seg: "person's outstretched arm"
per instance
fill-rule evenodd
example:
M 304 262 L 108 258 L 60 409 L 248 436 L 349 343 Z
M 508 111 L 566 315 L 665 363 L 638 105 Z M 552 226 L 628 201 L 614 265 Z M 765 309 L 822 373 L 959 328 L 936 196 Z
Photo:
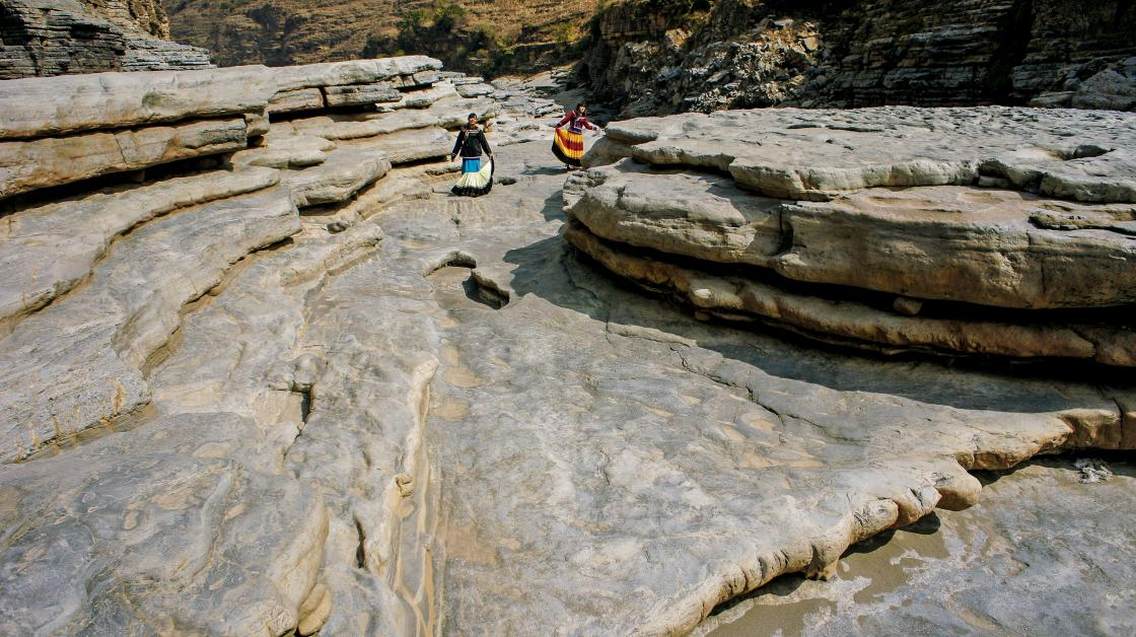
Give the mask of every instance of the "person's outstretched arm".
M 570 111 L 565 114 L 565 116 L 556 124 L 555 128 L 559 128 L 571 121 L 575 115 L 575 111 Z
M 458 136 L 450 156 L 451 161 L 456 157 L 465 140 L 466 135 L 466 131 L 462 129 Z
M 480 144 L 485 153 L 491 158 L 493 157 L 493 153 L 488 143 L 485 133 L 482 131 L 479 136 Z

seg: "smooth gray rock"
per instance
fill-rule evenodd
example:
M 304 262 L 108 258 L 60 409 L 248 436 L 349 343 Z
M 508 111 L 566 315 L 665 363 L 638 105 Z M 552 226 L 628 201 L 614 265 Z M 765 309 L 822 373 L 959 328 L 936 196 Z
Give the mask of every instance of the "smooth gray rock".
M 151 398 L 144 371 L 152 357 L 166 345 L 179 326 L 183 308 L 222 282 L 230 267 L 250 253 L 283 240 L 299 230 L 299 219 L 288 189 L 279 187 L 263 192 L 225 200 L 160 218 L 130 234 L 94 271 L 85 286 L 19 323 L 0 343 L 0 382 L 11 389 L 0 396 L 0 460 L 12 462 L 95 427 L 104 427 L 143 407 Z
M 92 74 L 0 81 L 0 109 L 5 115 L 0 121 L 0 139 L 42 137 L 84 130 L 131 127 L 262 111 L 278 88 L 266 66 L 244 66 L 206 70 Z
M 0 335 L 9 333 L 17 320 L 65 294 L 90 276 L 96 263 L 105 256 L 111 245 L 133 229 L 160 216 L 187 207 L 236 196 L 275 185 L 279 179 L 277 172 L 265 169 L 252 169 L 235 172 L 216 171 L 197 176 L 175 178 L 120 192 L 96 194 L 73 201 L 45 205 L 20 211 L 7 217 L 0 238 L 0 266 L 6 274 L 0 284 Z
M 431 77 L 431 73 L 441 68 L 441 62 L 436 59 L 419 55 L 372 59 L 363 59 L 295 66 L 276 67 L 269 71 L 278 91 L 286 91 L 303 88 L 369 84 L 400 78 L 400 84 L 416 85 L 420 81 Z
M 305 484 L 283 480 L 215 454 L 220 441 L 239 433 L 241 421 L 230 416 L 190 416 L 155 422 L 143 430 L 113 434 L 85 445 L 79 457 L 63 456 L 5 468 L 0 480 L 0 526 L 4 544 L 0 579 L 6 594 L 0 598 L 0 629 L 10 634 L 121 634 L 131 632 L 179 632 L 191 627 L 202 632 L 267 636 L 285 633 L 300 622 L 301 609 L 316 587 L 322 546 L 327 534 L 327 513 L 318 497 Z
M 260 166 L 276 168 L 301 169 L 321 164 L 327 160 L 329 152 L 336 148 L 336 144 L 323 138 L 307 135 L 295 135 L 284 132 L 274 133 L 270 128 L 263 145 L 236 153 L 230 158 L 233 164 L 239 166 Z
M 71 137 L 51 137 L 28 141 L 0 141 L 0 198 L 48 187 L 57 186 L 104 175 L 142 169 L 175 161 L 232 152 L 242 149 L 247 145 L 247 128 L 244 118 L 194 121 L 113 132 L 93 132 Z
M 383 152 L 374 150 L 338 149 L 329 153 L 325 162 L 308 169 L 286 173 L 282 177 L 283 181 L 291 190 L 297 207 L 304 208 L 321 205 L 346 202 L 362 189 L 380 179 L 391 169 L 391 162 Z
M 403 94 L 388 83 L 378 83 L 343 86 L 330 86 L 322 88 L 325 98 L 328 107 L 370 106 L 380 102 L 397 102 L 403 98 Z
M 430 127 L 455 128 L 465 123 L 469 112 L 475 112 L 483 119 L 490 119 L 498 113 L 497 103 L 487 99 L 451 99 L 440 100 L 423 109 L 402 109 L 386 113 L 337 116 L 333 115 L 299 119 L 289 122 L 298 133 L 318 135 L 333 140 L 357 139 L 389 134 L 404 130 Z
M 89 281 L 25 317 L 0 344 L 0 402 L 11 464 L 0 465 L 0 529 L 1 627 L 9 632 L 393 635 L 398 634 L 674 634 L 691 630 L 717 603 L 754 589 L 782 572 L 831 573 L 848 543 L 913 521 L 938 507 L 956 509 L 976 503 L 981 485 L 967 470 L 1010 467 L 1036 454 L 1083 447 L 1136 448 L 1133 383 L 1118 373 L 1109 385 L 1044 368 L 1008 373 L 922 361 L 867 358 L 812 347 L 776 334 L 704 323 L 617 280 L 572 250 L 562 237 L 564 188 L 581 197 L 585 174 L 564 172 L 542 141 L 501 145 L 497 153 L 511 183 L 479 199 L 449 196 L 455 176 L 436 163 L 354 174 L 356 166 L 423 135 L 441 140 L 436 111 L 425 124 L 340 142 L 322 165 L 287 172 L 280 186 L 148 220 L 121 238 L 96 266 Z M 536 101 L 511 97 L 505 105 L 489 140 L 523 138 L 541 123 L 525 115 Z M 259 147 L 233 163 L 239 173 L 256 154 L 292 151 L 296 122 L 274 121 Z M 306 203 L 325 192 L 336 204 L 296 212 L 291 187 Z M 53 442 L 35 449 L 14 444 L 34 433 Z M 1123 221 L 1053 217 L 1050 225 Z
M 270 100 L 267 107 L 267 114 L 277 114 L 301 111 L 311 111 L 320 110 L 326 107 L 323 91 L 319 88 L 296 88 L 277 92 Z
M 883 309 L 873 303 L 794 290 L 755 277 L 710 271 L 628 251 L 622 245 L 604 242 L 579 224 L 568 226 L 564 237 L 575 247 L 614 273 L 652 289 L 673 295 L 704 316 L 743 323 L 763 320 L 780 324 L 807 335 L 891 354 L 923 350 L 943 353 L 1024 358 L 1059 358 L 1088 360 L 1119 367 L 1136 367 L 1136 330 L 1123 320 L 1092 322 L 1090 317 L 984 317 L 979 312 L 912 316 Z
M 679 166 L 727 172 L 743 187 L 772 197 L 823 200 L 842 192 L 866 188 L 976 184 L 981 175 L 1004 179 L 1017 188 L 1031 192 L 1094 203 L 1136 203 L 1132 182 L 1131 148 L 1136 147 L 1136 128 L 1129 113 L 989 107 L 973 109 L 922 109 L 907 107 L 883 107 L 870 109 L 844 110 L 760 109 L 636 119 L 607 126 L 609 139 L 630 150 L 634 158 L 656 165 Z M 1102 150 L 1099 155 L 1077 157 L 1076 148 L 1092 145 Z M 607 151 L 599 148 L 588 161 L 603 162 Z
M 757 196 L 738 189 L 729 178 L 703 173 L 651 171 L 626 159 L 614 165 L 589 171 L 583 197 L 568 211 L 601 238 L 716 263 L 761 266 L 793 280 L 855 287 L 915 297 L 1019 308 L 1090 307 L 1122 305 L 1136 302 L 1136 219 L 1131 205 L 1087 206 L 1009 191 L 961 186 L 935 186 L 899 190 L 867 189 L 838 196 L 827 202 L 802 202 Z

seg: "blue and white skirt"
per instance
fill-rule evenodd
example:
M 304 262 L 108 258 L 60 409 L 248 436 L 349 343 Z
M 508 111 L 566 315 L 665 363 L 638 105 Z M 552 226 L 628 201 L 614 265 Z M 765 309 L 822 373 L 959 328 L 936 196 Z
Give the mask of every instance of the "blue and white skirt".
M 467 196 L 476 197 L 490 193 L 493 183 L 494 162 L 488 160 L 483 162 L 481 158 L 462 158 L 462 174 L 458 181 L 452 189 L 453 193 L 460 196 Z

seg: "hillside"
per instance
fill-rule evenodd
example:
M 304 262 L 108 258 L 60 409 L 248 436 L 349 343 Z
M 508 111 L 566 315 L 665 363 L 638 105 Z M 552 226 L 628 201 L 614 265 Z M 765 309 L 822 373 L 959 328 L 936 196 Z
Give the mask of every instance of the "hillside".
M 491 58 L 527 60 L 529 47 L 546 54 L 558 44 L 578 39 L 597 6 L 597 0 L 469 1 L 451 3 L 426 0 L 334 0 L 317 4 L 308 0 L 164 0 L 174 38 L 210 49 L 219 65 L 262 63 L 273 65 L 324 62 L 408 51 L 431 54 L 443 60 L 449 68 L 479 67 Z M 472 56 L 478 64 L 467 62 Z
M 777 105 L 856 107 L 890 104 L 942 105 L 1009 104 L 1124 109 L 1136 107 L 1136 4 L 1127 0 L 1106 0 L 1090 5 L 1070 0 L 971 0 L 933 4 L 903 0 L 625 0 L 604 6 L 593 23 L 581 74 L 596 94 L 631 115 Z

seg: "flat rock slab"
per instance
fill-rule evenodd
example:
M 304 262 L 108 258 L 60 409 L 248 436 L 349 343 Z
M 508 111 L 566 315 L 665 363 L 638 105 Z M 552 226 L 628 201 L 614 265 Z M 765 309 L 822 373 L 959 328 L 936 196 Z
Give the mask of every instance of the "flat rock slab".
M 403 97 L 403 93 L 398 90 L 390 83 L 379 83 L 343 86 L 330 86 L 323 89 L 324 96 L 328 107 L 367 106 L 382 102 L 397 102 Z
M 321 164 L 327 160 L 329 152 L 336 148 L 336 143 L 323 138 L 309 135 L 296 135 L 286 131 L 275 133 L 270 130 L 261 146 L 236 153 L 231 158 L 233 164 L 240 166 L 258 166 L 276 168 L 301 169 Z
M 960 186 L 936 186 L 901 189 L 874 188 L 842 194 L 826 202 L 804 202 L 763 197 L 738 189 L 729 177 L 705 173 L 653 171 L 627 160 L 588 173 L 582 196 L 568 212 L 601 238 L 710 262 L 760 266 L 793 280 L 853 287 L 914 297 L 1015 308 L 1097 307 L 1136 303 L 1136 208 L 1129 204 L 1084 205 L 1012 191 Z
M 984 176 L 1015 188 L 1044 195 L 1096 203 L 1136 203 L 1134 150 L 1136 146 L 1136 117 L 1130 113 L 1001 107 L 921 109 L 908 106 L 844 110 L 759 109 L 635 119 L 611 124 L 607 129 L 610 145 L 594 151 L 592 161 L 603 161 L 604 153 L 627 154 L 653 164 L 711 169 L 731 174 L 740 186 L 777 198 L 824 200 L 841 192 L 866 188 L 975 184 Z
M 475 99 L 471 100 L 450 98 L 440 100 L 423 109 L 403 109 L 387 113 L 337 116 L 333 115 L 299 119 L 290 122 L 297 132 L 319 136 L 334 140 L 356 139 L 388 134 L 409 129 L 434 127 L 455 128 L 465 123 L 469 112 L 476 112 L 483 120 L 495 116 L 498 111 L 497 103 L 487 99 Z
M 300 171 L 292 171 L 283 175 L 283 181 L 292 191 L 296 206 L 302 209 L 314 206 L 345 202 L 355 196 L 360 190 L 385 176 L 391 170 L 391 163 L 384 153 L 376 150 L 344 148 L 330 152 L 326 161 L 316 166 Z
M 116 129 L 263 111 L 268 101 L 278 89 L 269 69 L 263 66 L 244 66 L 202 70 L 88 74 L 0 81 L 0 139 L 46 137 L 93 129 Z
M 115 434 L 86 444 L 80 461 L 65 457 L 48 459 L 22 466 L 6 466 L 0 484 L 0 534 L 4 547 L 0 581 L 6 593 L 0 599 L 0 629 L 9 634 L 76 634 L 89 631 L 112 635 L 137 630 L 173 633 L 192 625 L 221 634 L 281 635 L 302 621 L 300 610 L 316 588 L 323 543 L 327 534 L 327 512 L 317 495 L 308 486 L 262 473 L 227 458 L 217 458 L 211 449 L 241 429 L 239 419 L 221 416 L 187 416 L 154 423 L 144 431 Z
M 40 449 L 133 412 L 149 402 L 150 391 L 142 372 L 150 356 L 162 348 L 179 326 L 183 306 L 201 297 L 220 283 L 231 266 L 250 253 L 283 240 L 299 230 L 299 219 L 289 191 L 279 186 L 260 193 L 224 200 L 159 219 L 130 234 L 95 270 L 86 286 L 17 324 L 11 334 L 0 341 L 0 383 L 11 389 L 0 396 L 0 461 L 20 460 Z
M 317 111 L 326 107 L 323 91 L 317 87 L 299 88 L 281 91 L 275 94 L 269 102 L 266 111 L 269 115 L 301 111 Z
M 370 84 L 402 77 L 400 84 L 417 84 L 416 75 L 422 80 L 432 76 L 436 78 L 436 71 L 442 67 L 440 60 L 420 55 L 387 58 L 367 59 L 272 68 L 270 73 L 278 91 L 287 91 L 302 88 Z
M 63 295 L 87 278 L 115 240 L 137 226 L 178 209 L 263 189 L 276 184 L 279 179 L 276 171 L 255 168 L 236 172 L 216 171 L 196 176 L 176 178 L 119 192 L 92 195 L 71 201 L 26 209 L 5 217 L 0 240 L 0 266 L 6 274 L 0 285 L 0 335 L 7 334 L 16 320 Z
M 96 132 L 67 137 L 46 138 L 29 141 L 0 141 L 0 198 L 48 187 L 57 186 L 109 174 L 142 169 L 175 161 L 236 151 L 245 148 L 247 141 L 247 128 L 244 118 L 195 121 L 113 132 Z
M 438 127 L 428 127 L 406 130 L 353 142 L 341 142 L 345 148 L 363 148 L 372 149 L 384 153 L 393 165 L 399 165 L 429 160 L 440 160 L 446 158 L 452 149 L 456 135 Z

